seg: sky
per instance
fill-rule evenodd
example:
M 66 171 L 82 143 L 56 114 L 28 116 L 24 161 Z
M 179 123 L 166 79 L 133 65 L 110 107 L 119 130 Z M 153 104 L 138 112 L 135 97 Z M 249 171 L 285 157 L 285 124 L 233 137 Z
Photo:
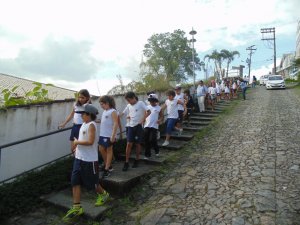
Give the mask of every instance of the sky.
M 170 32 L 180 29 L 186 32 L 186 37 L 191 38 L 189 33 L 192 29 L 197 30 L 195 46 L 196 51 L 201 59 L 215 49 L 237 50 L 241 54 L 232 64 L 233 66 L 244 65 L 249 53 L 246 48 L 255 44 L 256 50 L 252 56 L 251 74 L 259 76 L 270 72 L 273 65 L 273 51 L 267 43 L 261 40 L 262 36 L 260 32 L 261 28 L 275 27 L 276 31 L 277 61 L 279 62 L 282 54 L 295 52 L 297 22 L 300 18 L 299 12 L 300 0 L 166 0 L 90 0 L 86 1 L 72 0 L 0 0 L 1 9 L 0 18 L 0 72 L 36 81 L 52 84 L 77 91 L 83 88 L 88 89 L 93 95 L 103 95 L 114 86 L 120 84 L 116 75 L 121 75 L 125 84 L 133 80 L 139 80 L 139 64 L 143 58 L 142 53 L 147 40 L 152 34 Z M 203 72 L 199 71 L 195 74 L 197 80 L 204 78 Z

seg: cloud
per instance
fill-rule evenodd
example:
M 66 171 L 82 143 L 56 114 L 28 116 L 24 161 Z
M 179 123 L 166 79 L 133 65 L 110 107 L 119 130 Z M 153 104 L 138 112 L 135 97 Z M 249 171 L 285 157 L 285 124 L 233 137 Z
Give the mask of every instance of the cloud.
M 16 58 L 10 59 L 0 59 L 0 72 L 18 74 L 29 77 L 33 79 L 41 78 L 45 76 L 51 77 L 54 79 L 59 79 L 78 82 L 92 78 L 94 76 L 101 65 L 101 62 L 94 58 L 90 53 L 92 47 L 92 43 L 88 41 L 75 41 L 69 38 L 65 38 L 60 40 L 56 40 L 50 36 L 45 39 L 37 48 L 33 47 L 21 48 Z

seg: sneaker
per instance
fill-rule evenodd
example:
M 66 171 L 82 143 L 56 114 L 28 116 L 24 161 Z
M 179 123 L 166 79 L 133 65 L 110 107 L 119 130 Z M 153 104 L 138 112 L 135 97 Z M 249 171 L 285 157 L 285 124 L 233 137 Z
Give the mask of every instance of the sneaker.
M 105 165 L 103 163 L 100 167 L 99 165 L 99 171 L 104 171 L 105 169 Z
M 145 160 L 149 160 L 150 157 L 148 156 L 144 156 L 143 160 L 144 159 Z
M 159 157 L 159 153 L 154 154 L 157 156 L 155 157 Z
M 178 134 L 180 137 L 182 134 L 183 130 L 184 129 L 180 128 Z
M 109 193 L 105 191 L 103 192 L 104 193 L 98 194 L 95 204 L 95 206 L 102 206 L 104 203 L 108 201 L 109 197 Z
M 133 168 L 137 168 L 138 166 L 139 160 L 137 160 L 135 159 L 133 164 L 132 167 Z
M 108 170 L 110 172 L 112 172 L 114 170 L 112 166 L 110 166 Z
M 161 145 L 164 146 L 165 146 L 169 145 L 169 141 L 163 141 L 165 142 Z
M 111 174 L 109 170 L 104 170 L 104 172 L 102 176 L 103 179 L 109 177 Z
M 64 222 L 70 222 L 77 217 L 83 214 L 84 212 L 82 207 L 81 206 L 79 207 L 72 207 L 66 214 L 62 219 Z
M 127 171 L 129 167 L 129 163 L 127 161 L 126 163 L 125 161 L 124 166 L 122 170 L 123 171 Z

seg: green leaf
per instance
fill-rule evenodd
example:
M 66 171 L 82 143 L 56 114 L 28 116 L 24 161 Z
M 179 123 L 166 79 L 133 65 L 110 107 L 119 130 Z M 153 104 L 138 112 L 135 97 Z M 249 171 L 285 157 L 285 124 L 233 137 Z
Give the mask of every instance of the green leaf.
M 35 89 L 34 87 L 32 91 L 35 92 L 39 91 L 41 88 L 41 86 L 36 86 Z
M 48 86 L 55 87 L 53 84 L 45 84 L 45 86 Z
M 3 89 L 1 93 L 3 94 L 8 92 L 10 90 L 8 89 L 4 89 L 4 91 Z
M 34 85 L 42 87 L 41 86 L 43 85 L 41 83 L 37 82 L 33 82 Z
M 30 91 L 25 94 L 26 97 L 30 97 L 34 95 L 34 92 L 32 91 Z
M 13 92 L 20 86 L 14 86 L 11 90 L 11 92 Z

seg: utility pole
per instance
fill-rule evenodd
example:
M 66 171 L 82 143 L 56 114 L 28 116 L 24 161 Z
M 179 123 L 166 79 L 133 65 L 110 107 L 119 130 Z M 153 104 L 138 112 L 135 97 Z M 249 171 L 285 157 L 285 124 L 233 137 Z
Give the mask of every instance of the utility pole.
M 274 59 L 274 74 L 276 74 L 276 42 L 275 33 L 275 29 L 274 27 L 272 28 L 262 28 L 261 31 L 262 35 L 262 39 L 261 40 L 273 41 L 274 58 L 273 61 Z M 265 37 L 264 34 L 271 34 L 269 33 L 273 33 L 273 36 L 271 36 Z
M 253 54 L 256 49 L 257 51 L 257 49 L 253 47 L 256 45 L 251 45 L 253 46 L 248 46 L 250 47 L 246 48 L 247 51 L 251 51 L 249 53 L 249 58 L 247 58 L 246 62 L 248 65 L 249 70 L 248 72 L 249 82 L 250 80 L 251 65 L 252 59 L 252 54 Z
M 193 38 L 189 41 L 192 43 L 192 55 L 193 71 L 193 78 L 194 88 L 196 91 L 195 77 L 196 79 L 195 72 L 195 63 L 194 56 L 195 58 L 194 54 L 194 50 L 195 52 L 194 47 L 194 42 L 196 42 L 196 38 L 195 40 L 194 35 L 198 34 L 197 33 L 192 27 L 192 31 L 189 32 L 189 33 L 192 37 Z

